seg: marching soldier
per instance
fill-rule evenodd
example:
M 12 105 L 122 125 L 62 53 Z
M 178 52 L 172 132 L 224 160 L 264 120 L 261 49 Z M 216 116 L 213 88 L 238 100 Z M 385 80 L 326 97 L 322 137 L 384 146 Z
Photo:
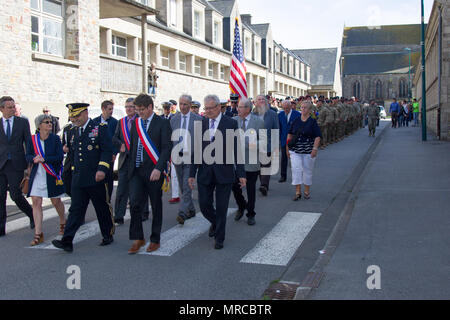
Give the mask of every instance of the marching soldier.
M 369 136 L 375 137 L 376 128 L 378 119 L 379 119 L 380 113 L 380 109 L 376 104 L 374 100 L 371 100 L 370 103 L 369 107 L 367 109 L 368 122 L 369 130 Z
M 108 174 L 113 151 L 112 141 L 106 124 L 96 124 L 88 116 L 88 108 L 89 104 L 79 103 L 67 105 L 69 112 L 69 116 L 74 126 L 69 133 L 70 139 L 67 143 L 69 151 L 68 155 L 72 164 L 72 183 L 71 188 L 72 200 L 68 218 L 62 239 L 52 241 L 53 245 L 68 252 L 73 252 L 73 240 L 77 231 L 82 224 L 84 220 L 89 201 L 91 200 L 95 209 L 103 239 L 99 246 L 105 246 L 113 243 L 114 226 L 112 213 L 106 185 L 107 181 L 106 176 Z
M 326 119 L 327 115 L 327 111 L 326 107 L 323 106 L 323 99 L 325 99 L 321 96 L 318 100 L 316 105 L 318 112 L 317 122 L 321 131 L 323 139 L 321 139 L 321 144 L 319 148 L 324 149 L 326 142 L 327 130 Z

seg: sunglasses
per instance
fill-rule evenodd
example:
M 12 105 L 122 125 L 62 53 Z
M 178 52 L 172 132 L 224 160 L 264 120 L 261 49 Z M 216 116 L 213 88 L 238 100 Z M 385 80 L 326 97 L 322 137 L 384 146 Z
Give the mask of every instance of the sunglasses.
M 44 121 L 40 124 L 52 124 L 52 122 L 50 121 Z

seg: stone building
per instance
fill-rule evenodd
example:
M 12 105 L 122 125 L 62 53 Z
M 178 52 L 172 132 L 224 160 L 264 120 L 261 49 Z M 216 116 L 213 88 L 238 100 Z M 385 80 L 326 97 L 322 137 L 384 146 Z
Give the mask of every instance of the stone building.
M 323 49 L 311 49 L 293 50 L 293 52 L 306 60 L 311 66 L 311 80 L 310 78 L 311 88 L 307 93 L 312 96 L 316 95 L 329 98 L 342 95 L 341 75 L 340 68 L 340 57 L 339 48 L 325 48 Z
M 342 95 L 346 97 L 356 96 L 362 101 L 368 101 L 373 98 L 380 104 L 388 108 L 393 99 L 408 99 L 411 92 L 411 85 L 416 65 L 420 55 L 420 41 L 421 33 L 419 24 L 412 25 L 398 25 L 371 27 L 348 27 L 344 28 L 342 43 L 341 68 L 342 72 Z
M 53 114 L 60 117 L 63 125 L 67 119 L 65 104 L 76 101 L 89 103 L 97 109 L 103 100 L 114 99 L 117 109 L 122 109 L 125 100 L 146 90 L 147 68 L 152 63 L 156 64 L 158 78 L 155 102 L 158 109 L 161 102 L 177 98 L 184 93 L 190 93 L 195 100 L 202 101 L 205 95 L 213 93 L 224 99 L 230 97 L 229 78 L 232 46 L 234 39 L 234 20 L 239 18 L 244 51 L 246 57 L 248 89 L 250 96 L 270 93 L 281 96 L 300 95 L 310 89 L 309 77 L 310 67 L 299 57 L 275 42 L 269 24 L 252 24 L 251 15 L 241 15 L 236 0 L 26 0 L 16 1 L 6 1 L 0 14 L 1 29 L 0 34 L 0 65 L 6 72 L 5 76 L 0 78 L 0 95 L 11 95 L 22 107 L 22 112 L 32 119 L 41 112 L 43 106 L 49 106 Z
M 450 3 L 443 1 L 434 1 L 433 7 L 425 34 L 425 62 L 426 84 L 426 110 L 427 128 L 442 140 L 450 141 L 450 36 Z M 416 67 L 417 71 L 414 78 L 415 90 L 415 94 L 422 109 L 422 82 L 421 57 Z

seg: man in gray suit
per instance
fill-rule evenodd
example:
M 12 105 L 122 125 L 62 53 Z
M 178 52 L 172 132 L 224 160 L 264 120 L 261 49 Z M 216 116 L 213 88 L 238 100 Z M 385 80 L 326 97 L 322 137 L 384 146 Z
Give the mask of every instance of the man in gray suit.
M 177 218 L 178 223 L 183 225 L 186 220 L 195 216 L 196 212 L 192 197 L 192 191 L 188 183 L 191 164 L 184 162 L 182 158 L 190 159 L 193 151 L 194 137 L 194 125 L 196 121 L 200 121 L 201 126 L 202 117 L 190 111 L 192 103 L 192 96 L 185 94 L 180 97 L 179 104 L 180 112 L 173 116 L 170 121 L 172 132 L 175 132 L 175 137 L 177 138 L 174 142 L 174 152 L 172 155 L 172 161 L 173 161 L 181 193 L 181 201 Z M 178 136 L 175 131 L 179 132 Z
M 241 99 L 237 109 L 239 115 L 233 118 L 238 122 L 239 129 L 242 129 L 245 135 L 241 138 L 242 148 L 237 152 L 242 152 L 242 158 L 245 162 L 245 168 L 247 183 L 247 195 L 248 201 L 246 202 L 243 196 L 241 187 L 238 180 L 234 184 L 232 189 L 234 197 L 239 207 L 234 220 L 239 221 L 247 208 L 247 221 L 248 225 L 255 225 L 255 218 L 256 182 L 260 172 L 258 140 L 259 134 L 259 130 L 264 129 L 264 121 L 257 116 L 251 114 L 253 105 L 251 99 Z
M 271 130 L 279 130 L 279 123 L 278 116 L 276 112 L 269 108 L 269 105 L 267 99 L 264 95 L 258 95 L 256 101 L 254 114 L 260 117 L 264 122 L 265 129 L 267 129 L 267 148 L 266 152 L 269 159 L 272 155 L 272 150 L 275 150 L 279 147 L 274 145 L 272 149 L 271 140 Z M 260 176 L 260 182 L 261 184 L 259 189 L 263 196 L 267 196 L 269 188 L 270 179 L 270 175 L 262 174 Z M 262 164 L 261 168 L 271 168 L 271 161 L 267 164 Z

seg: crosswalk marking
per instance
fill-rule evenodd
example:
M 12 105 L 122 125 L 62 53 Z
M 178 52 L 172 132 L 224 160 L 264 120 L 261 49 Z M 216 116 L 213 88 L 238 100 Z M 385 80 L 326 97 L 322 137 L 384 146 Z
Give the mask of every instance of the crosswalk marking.
M 249 253 L 242 258 L 240 262 L 244 263 L 283 266 L 287 265 L 310 231 L 321 216 L 319 213 L 293 212 L 288 212 L 276 226 L 262 239 L 258 243 Z
M 80 227 L 75 236 L 73 240 L 73 244 L 75 244 L 85 240 L 94 236 L 101 233 L 99 225 L 97 220 L 93 221 L 85 224 Z M 47 241 L 42 244 L 35 246 L 29 248 L 36 249 L 56 249 L 54 250 L 58 249 L 51 244 L 51 242 L 54 239 Z M 129 220 L 130 218 L 129 210 L 127 210 L 125 215 L 124 220 L 125 221 Z
M 147 244 L 138 254 L 149 255 L 164 256 L 168 257 L 171 256 L 184 247 L 199 237 L 204 233 L 210 229 L 211 223 L 198 212 L 196 216 L 186 221 L 184 226 L 178 225 L 161 234 L 161 247 L 156 251 L 148 254 L 145 250 L 150 243 Z M 227 218 L 229 216 L 237 210 L 236 208 L 228 208 Z
M 6 223 L 6 233 L 8 234 L 15 231 L 26 228 L 29 228 L 30 219 L 27 217 L 23 217 Z M 58 214 L 55 208 L 50 208 L 52 209 L 48 209 L 43 212 L 43 221 L 45 221 L 58 217 Z M 67 204 L 65 206 L 65 212 L 67 213 L 70 206 L 71 205 Z

